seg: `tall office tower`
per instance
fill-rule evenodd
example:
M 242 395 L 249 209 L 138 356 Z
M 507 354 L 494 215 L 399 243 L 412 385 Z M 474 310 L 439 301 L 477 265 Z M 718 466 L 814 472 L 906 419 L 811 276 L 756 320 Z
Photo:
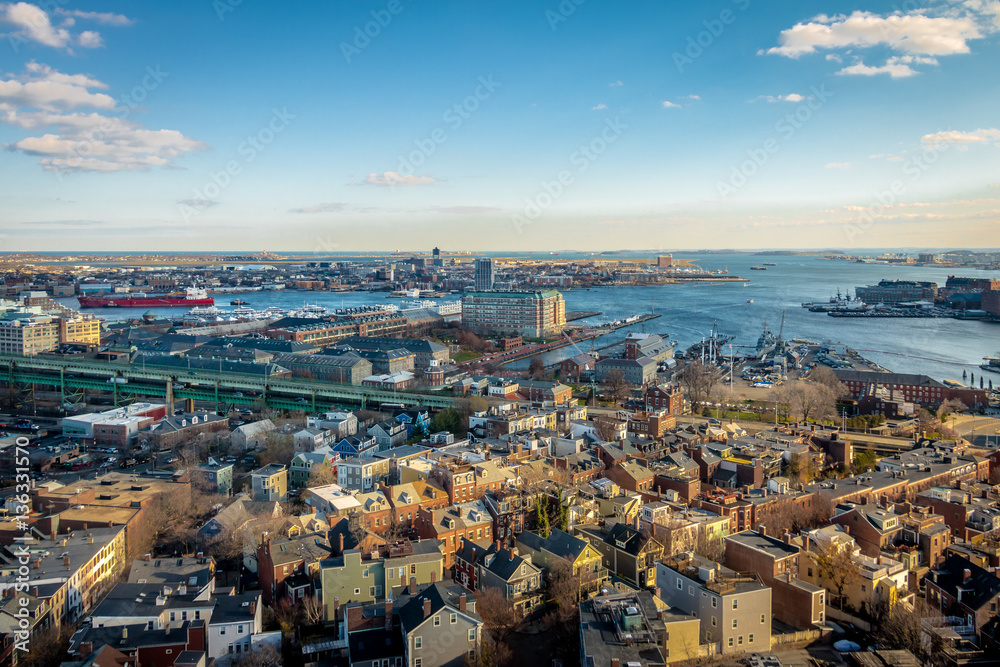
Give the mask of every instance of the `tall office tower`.
M 443 266 L 443 262 L 441 258 L 440 251 L 439 247 L 434 247 L 432 254 L 432 266 L 439 267 Z
M 487 257 L 482 257 L 475 260 L 475 290 L 478 292 L 492 291 L 494 282 L 493 261 Z

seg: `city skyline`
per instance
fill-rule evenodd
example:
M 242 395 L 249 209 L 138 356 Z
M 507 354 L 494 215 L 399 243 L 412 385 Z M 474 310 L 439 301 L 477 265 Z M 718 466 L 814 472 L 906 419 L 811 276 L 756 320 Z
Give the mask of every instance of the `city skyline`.
M 655 248 L 807 248 L 980 247 L 995 245 L 1000 217 L 1000 186 L 995 176 L 1000 135 L 994 113 L 1000 92 L 986 84 L 999 55 L 1000 3 L 984 0 L 943 0 L 935 3 L 833 2 L 808 10 L 795 3 L 731 0 L 680 8 L 639 1 L 625 7 L 570 0 L 499 8 L 455 3 L 427 6 L 405 0 L 296 5 L 284 13 L 233 0 L 148 7 L 119 2 L 0 3 L 0 32 L 7 57 L 0 71 L 0 135 L 5 207 L 0 219 L 2 250 L 255 250 L 337 252 L 438 246 L 515 252 L 570 247 L 585 251 Z

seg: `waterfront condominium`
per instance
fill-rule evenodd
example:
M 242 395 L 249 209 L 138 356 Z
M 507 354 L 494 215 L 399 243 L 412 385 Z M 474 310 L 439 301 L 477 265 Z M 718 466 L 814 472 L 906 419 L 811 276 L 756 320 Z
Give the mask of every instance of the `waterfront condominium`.
M 463 324 L 481 333 L 514 333 L 527 337 L 536 338 L 557 335 L 565 329 L 565 303 L 561 294 L 555 290 L 528 292 L 473 292 L 466 294 L 463 298 L 462 320 Z

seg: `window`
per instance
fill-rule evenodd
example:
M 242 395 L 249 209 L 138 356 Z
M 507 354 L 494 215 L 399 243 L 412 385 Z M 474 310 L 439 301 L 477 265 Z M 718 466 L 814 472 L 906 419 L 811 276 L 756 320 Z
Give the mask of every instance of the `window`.
M 715 627 L 717 626 L 717 617 L 713 616 L 712 615 L 711 623 L 712 621 L 712 626 Z
M 676 581 L 677 589 L 683 591 L 683 580 L 678 577 Z
M 441 621 L 440 616 L 441 615 L 435 615 L 433 621 L 433 626 L 436 627 L 440 626 Z
M 765 614 L 761 614 L 760 619 L 761 624 L 763 624 L 766 622 L 765 619 Z
M 421 649 L 422 647 L 422 636 L 418 636 L 414 638 L 414 645 L 415 649 Z
M 713 596 L 712 601 L 712 607 L 715 608 L 717 607 L 717 600 L 719 599 Z
M 729 647 L 733 647 L 734 645 L 734 640 L 731 636 L 728 640 L 728 643 Z
M 738 626 L 738 621 L 737 619 L 733 619 L 732 624 L 732 626 L 735 630 Z
M 355 588 L 354 590 L 354 594 L 356 595 L 360 595 L 360 588 Z
M 226 627 L 224 624 L 220 629 L 220 635 L 223 635 L 223 637 L 226 633 Z
M 732 607 L 735 611 L 738 607 L 738 599 L 735 599 L 735 597 L 732 601 Z
M 241 624 L 237 626 L 237 630 L 239 634 L 242 634 L 244 631 L 244 626 Z
M 417 567 L 416 564 L 411 564 L 410 567 L 410 573 L 411 575 L 415 575 L 417 571 Z
M 743 643 L 743 635 L 739 635 L 741 636 L 738 636 L 738 645 L 742 645 Z
M 689 585 L 688 589 L 689 591 L 689 595 L 693 596 L 695 595 L 695 591 L 693 585 Z
M 754 636 L 751 632 L 748 636 L 748 643 L 752 644 L 754 640 Z
M 414 661 L 414 666 L 417 667 L 422 667 L 422 658 L 420 657 L 416 657 Z
M 475 641 L 476 639 L 476 628 L 471 628 L 469 631 L 469 641 Z
M 456 624 L 457 622 L 457 614 L 455 613 L 451 613 L 450 616 L 450 623 L 452 624 Z
M 171 611 L 169 617 L 171 622 L 176 620 L 176 616 L 175 612 Z

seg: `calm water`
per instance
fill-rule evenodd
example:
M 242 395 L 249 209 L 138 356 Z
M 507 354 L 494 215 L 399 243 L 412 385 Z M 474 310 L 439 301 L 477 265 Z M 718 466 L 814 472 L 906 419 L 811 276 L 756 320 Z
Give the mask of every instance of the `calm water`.
M 864 352 L 865 356 L 893 371 L 926 374 L 938 379 L 961 379 L 963 369 L 979 377 L 982 356 L 1000 351 L 1000 324 L 946 319 L 860 319 L 834 318 L 800 308 L 803 301 L 825 301 L 839 290 L 853 293 L 856 286 L 872 284 L 884 278 L 927 280 L 943 285 L 949 274 L 998 278 L 997 272 L 867 264 L 823 260 L 816 257 L 733 255 L 702 255 L 697 264 L 709 270 L 728 268 L 730 273 L 749 279 L 748 287 L 741 283 L 644 287 L 597 288 L 590 290 L 572 290 L 564 293 L 567 310 L 600 311 L 603 315 L 580 322 L 598 323 L 652 310 L 663 317 L 645 323 L 645 332 L 667 334 L 683 348 L 709 335 L 715 321 L 722 334 L 735 335 L 734 354 L 755 344 L 765 320 L 776 334 L 785 314 L 784 337 L 839 342 Z M 278 291 L 239 295 L 256 309 L 274 306 L 289 309 L 311 302 L 330 308 L 387 302 L 399 304 L 400 299 L 387 299 L 384 293 L 340 293 Z M 125 315 L 121 309 L 88 310 L 106 319 L 122 319 Z M 595 341 L 597 348 L 622 339 L 629 330 L 625 329 Z M 576 353 L 571 346 L 545 356 L 547 364 Z M 153 309 L 157 315 L 177 318 L 185 312 L 181 309 Z M 777 263 L 766 271 L 750 271 L 748 267 L 768 260 Z M 217 295 L 217 305 L 226 310 L 236 295 Z M 1000 383 L 1000 375 L 984 372 L 985 377 Z M 62 299 L 68 305 L 76 307 L 76 299 Z M 676 252 L 677 257 L 698 257 Z M 134 315 L 141 315 L 144 310 L 136 309 Z

